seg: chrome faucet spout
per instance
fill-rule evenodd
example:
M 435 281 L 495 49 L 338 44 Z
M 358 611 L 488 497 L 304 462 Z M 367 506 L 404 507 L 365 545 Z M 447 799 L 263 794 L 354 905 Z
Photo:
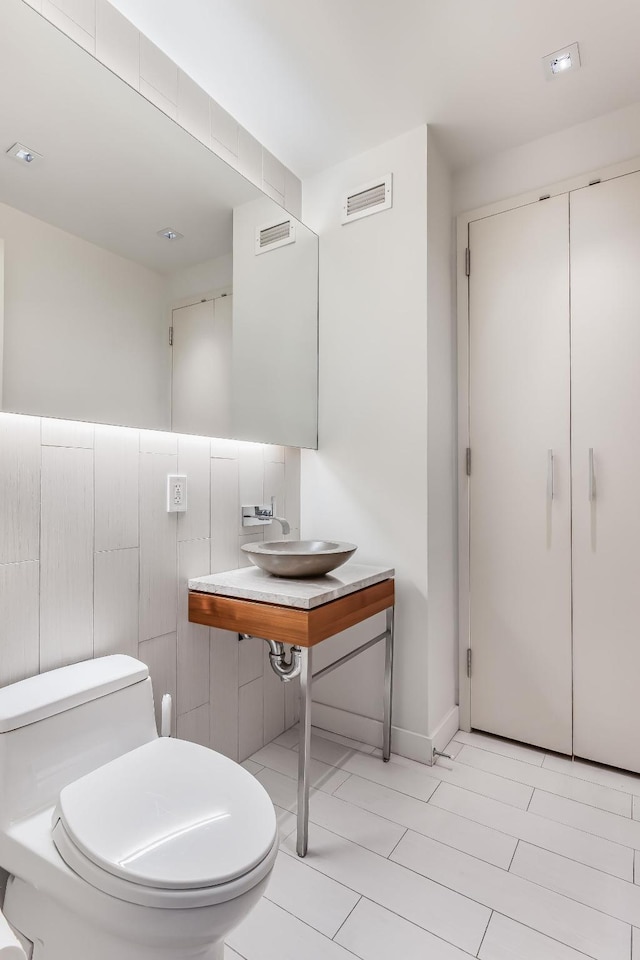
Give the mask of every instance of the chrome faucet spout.
M 274 516 L 273 519 L 272 517 L 273 522 L 279 522 L 282 528 L 283 536 L 287 536 L 290 532 L 290 525 L 288 521 L 284 518 Z

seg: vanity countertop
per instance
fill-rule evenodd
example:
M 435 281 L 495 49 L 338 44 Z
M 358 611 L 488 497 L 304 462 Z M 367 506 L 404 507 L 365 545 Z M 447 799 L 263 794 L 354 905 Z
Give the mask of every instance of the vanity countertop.
M 254 566 L 227 571 L 189 580 L 188 587 L 192 591 L 261 602 L 307 610 L 317 607 L 394 577 L 394 568 L 348 562 L 333 572 L 322 577 L 300 579 L 278 578 Z

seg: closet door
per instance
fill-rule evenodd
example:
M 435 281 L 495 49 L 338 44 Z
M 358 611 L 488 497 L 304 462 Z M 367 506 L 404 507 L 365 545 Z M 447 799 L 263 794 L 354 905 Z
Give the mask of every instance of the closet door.
M 564 195 L 525 206 L 470 224 L 470 439 L 472 456 L 470 485 L 470 640 L 472 651 L 471 694 L 471 723 L 474 728 L 566 753 L 571 753 L 570 421 L 569 242 L 568 197 Z
M 573 542 L 574 640 L 574 753 L 582 757 L 640 772 L 640 710 L 637 703 L 640 680 L 640 174 L 633 174 L 571 193 Z
M 172 382 L 172 431 L 214 437 L 231 436 L 232 307 L 232 296 L 225 296 L 203 301 L 173 310 L 172 319 L 173 333 Z

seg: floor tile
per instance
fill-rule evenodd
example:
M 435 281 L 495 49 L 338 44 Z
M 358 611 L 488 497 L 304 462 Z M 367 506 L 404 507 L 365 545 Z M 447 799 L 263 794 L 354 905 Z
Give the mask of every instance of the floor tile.
M 404 767 L 393 758 L 386 765 L 379 757 L 355 753 L 347 758 L 343 766 L 344 770 L 368 780 L 392 787 L 397 791 L 424 801 L 428 800 L 438 785 L 437 781 L 429 775 L 430 768 L 426 767 L 416 770 Z
M 389 960 L 392 956 L 403 960 L 418 960 L 422 958 L 435 960 L 468 960 L 469 954 L 453 946 L 395 914 L 363 898 L 354 909 L 335 939 L 362 960 Z
M 312 824 L 309 833 L 309 850 L 305 863 L 384 907 L 468 952 L 475 954 L 479 948 L 490 914 L 487 908 L 396 863 L 372 853 L 353 843 Z M 284 843 L 284 848 L 294 854 L 295 846 L 291 837 Z
M 577 828 L 634 849 L 640 849 L 640 822 L 620 816 L 559 796 L 536 790 L 528 811 Z
M 548 753 L 545 757 L 543 767 L 571 776 L 577 779 L 584 780 L 603 785 L 613 789 L 631 794 L 640 794 L 640 776 L 615 769 L 603 767 L 586 761 L 576 760 Z
M 411 761 L 400 762 L 393 757 L 389 763 L 384 764 L 377 758 L 353 753 L 345 762 L 343 769 L 391 788 L 423 800 L 428 800 L 439 781 L 449 782 L 481 794 L 492 797 L 526 810 L 532 794 L 532 787 L 519 783 L 452 761 L 440 762 L 430 767 Z
M 374 814 L 364 811 L 349 803 L 315 789 L 310 796 L 310 821 L 327 829 L 383 856 L 388 856 L 405 833 L 406 828 Z M 256 775 L 274 802 L 284 809 L 295 811 L 297 807 L 297 783 L 290 778 L 266 768 Z
M 470 745 L 500 755 L 530 763 L 537 766 L 542 766 L 546 754 L 541 750 L 511 741 L 481 733 L 458 731 L 453 739 L 463 744 Z
M 525 843 L 520 843 L 511 866 L 511 872 L 531 881 L 625 922 L 640 926 L 640 887 L 633 883 L 612 877 L 592 868 Z
M 565 797 L 623 816 L 631 817 L 631 799 L 628 794 L 597 784 L 553 771 L 547 768 L 539 768 L 524 762 L 466 745 L 460 752 L 456 761 L 510 780 Z
M 251 773 L 255 776 L 260 770 L 264 769 L 262 765 L 257 763 L 250 759 L 246 759 L 248 760 L 243 761 L 241 765 Z
M 628 960 L 630 943 L 630 927 L 621 921 L 513 874 L 459 852 L 409 831 L 393 853 L 392 860 L 515 920 L 598 960 Z
M 312 732 L 310 754 L 313 758 L 337 767 L 342 767 L 351 755 L 358 754 L 362 752 L 348 743 L 341 743 L 333 740 L 329 740 L 318 734 Z M 297 738 L 292 748 L 296 753 L 298 750 Z
M 293 748 L 298 743 L 299 735 L 298 725 L 296 725 L 286 730 L 273 741 L 273 743 L 284 748 L 289 749 Z
M 478 956 L 479 960 L 587 960 L 586 955 L 578 952 L 527 927 L 499 914 L 494 912 L 492 916 Z
M 266 894 L 267 898 L 329 938 L 334 936 L 351 912 L 361 896 L 308 866 L 300 858 L 287 855 L 280 852 Z
M 507 869 L 514 853 L 517 839 L 444 810 L 375 783 L 352 775 L 333 795 L 363 809 L 370 811 L 420 833 L 474 856 Z M 437 799 L 437 790 L 431 800 Z M 478 795 L 469 794 L 472 798 Z
M 440 759 L 432 768 L 396 755 L 385 765 L 374 748 L 314 728 L 312 736 L 312 778 L 319 789 L 311 790 L 309 852 L 303 860 L 295 856 L 298 728 L 294 726 L 251 757 L 244 765 L 264 784 L 273 800 L 279 826 L 281 850 L 270 888 L 255 912 L 230 938 L 225 960 L 423 960 L 459 960 L 476 955 L 479 960 L 640 960 L 640 819 L 640 780 L 635 775 L 553 755 L 482 734 L 457 734 L 446 750 L 457 753 L 457 760 Z
M 629 848 L 537 814 L 516 809 L 500 802 L 471 793 L 448 784 L 442 784 L 431 799 L 429 806 L 434 805 L 455 814 L 543 848 L 570 858 L 626 880 L 631 880 L 633 875 L 633 863 L 632 852 Z
M 448 754 L 455 759 L 455 758 L 462 748 L 464 744 L 453 738 L 445 747 L 443 752 Z M 438 761 L 436 757 L 436 764 Z
M 296 828 L 297 823 L 295 815 L 290 811 L 281 807 L 274 803 L 274 807 L 276 814 L 279 835 L 281 844 Z
M 240 926 L 229 935 L 227 940 L 232 949 L 236 950 L 245 960 L 353 960 L 352 954 L 291 914 L 271 902 L 267 898 L 263 898 L 255 909 Z
M 274 770 L 296 780 L 298 775 L 298 756 L 296 752 L 273 744 L 269 744 L 252 755 L 251 759 L 255 762 Z M 348 777 L 349 773 L 316 760 L 311 760 L 309 766 L 311 782 L 312 786 L 331 794 Z

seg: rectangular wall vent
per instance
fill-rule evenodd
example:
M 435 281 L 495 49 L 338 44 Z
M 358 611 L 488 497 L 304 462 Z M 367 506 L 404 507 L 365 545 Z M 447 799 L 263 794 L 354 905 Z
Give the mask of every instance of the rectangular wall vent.
M 273 224 L 269 224 L 256 229 L 255 253 L 260 254 L 295 242 L 296 238 L 296 225 L 291 219 Z
M 362 186 L 347 194 L 344 199 L 342 223 L 344 224 L 392 207 L 392 174 L 390 173 L 385 176 Z

